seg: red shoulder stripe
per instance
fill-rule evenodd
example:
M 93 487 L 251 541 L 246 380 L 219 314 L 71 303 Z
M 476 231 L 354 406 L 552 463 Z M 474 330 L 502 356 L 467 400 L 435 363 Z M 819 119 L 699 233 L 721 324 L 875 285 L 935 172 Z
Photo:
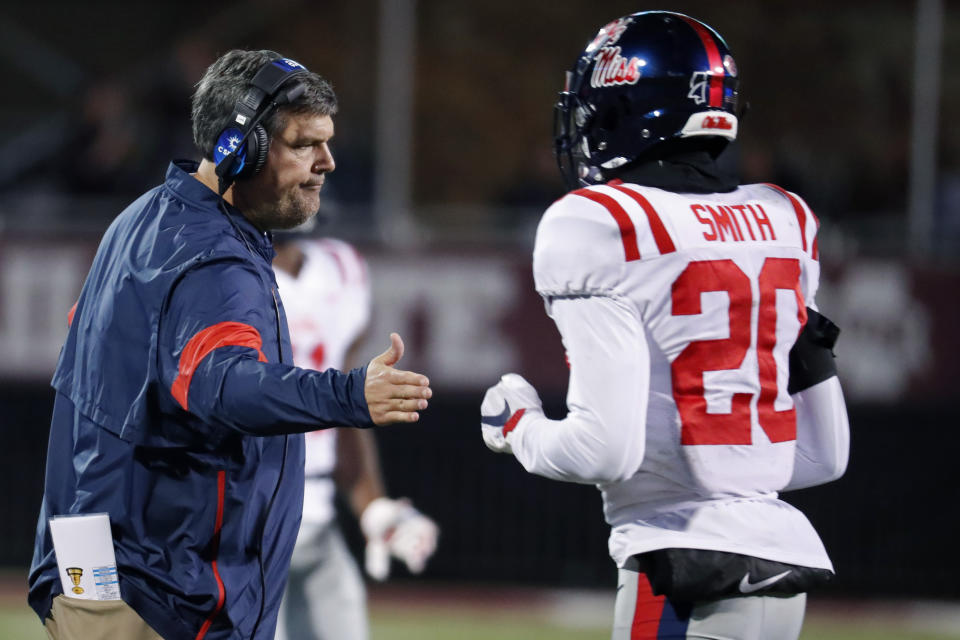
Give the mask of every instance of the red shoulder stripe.
M 643 209 L 646 215 L 658 249 L 661 255 L 668 253 L 675 252 L 676 248 L 669 234 L 656 211 L 647 198 L 638 192 L 623 186 L 610 184 L 610 186 L 627 195 L 634 199 Z
M 806 215 L 802 204 L 794 196 L 784 189 L 771 183 L 762 183 L 766 186 L 776 191 L 788 199 L 793 207 L 799 224 L 803 251 L 807 252 L 806 225 Z
M 250 325 L 237 322 L 220 322 L 200 331 L 191 338 L 181 352 L 178 369 L 178 374 L 171 387 L 171 392 L 176 401 L 186 410 L 188 406 L 188 393 L 190 383 L 197 367 L 208 354 L 218 348 L 228 346 L 242 346 L 257 350 L 259 361 L 266 363 L 267 359 L 261 350 L 262 339 L 258 331 Z
M 629 216 L 620 204 L 611 196 L 584 188 L 571 193 L 589 199 L 605 207 L 617 223 L 620 231 L 626 261 L 639 260 L 641 256 L 638 247 L 635 228 Z
M 819 260 L 818 242 L 819 234 L 819 221 L 816 215 L 815 215 L 811 209 L 811 215 L 815 223 L 815 234 L 814 239 L 812 244 L 811 255 L 814 260 Z

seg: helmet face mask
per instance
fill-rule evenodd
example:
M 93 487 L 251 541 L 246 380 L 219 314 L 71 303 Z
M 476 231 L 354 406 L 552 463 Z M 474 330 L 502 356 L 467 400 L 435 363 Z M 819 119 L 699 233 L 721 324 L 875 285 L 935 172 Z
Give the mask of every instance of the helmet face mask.
M 719 149 L 736 137 L 739 81 L 735 62 L 722 38 L 706 25 L 681 14 L 661 11 L 651 11 L 625 16 L 605 25 L 581 54 L 567 77 L 565 89 L 559 96 L 554 115 L 554 148 L 560 170 L 571 188 L 603 182 L 607 174 L 642 157 L 652 157 L 666 148 L 666 141 L 703 136 L 704 147 Z
M 554 109 L 554 149 L 559 168 L 564 177 L 572 187 L 582 182 L 592 184 L 600 180 L 591 178 L 590 173 L 599 173 L 598 169 L 590 166 L 589 160 L 591 153 L 587 137 L 582 133 L 594 116 L 588 104 L 582 103 L 575 93 L 567 91 L 561 93 Z M 572 181 L 571 176 L 577 176 Z

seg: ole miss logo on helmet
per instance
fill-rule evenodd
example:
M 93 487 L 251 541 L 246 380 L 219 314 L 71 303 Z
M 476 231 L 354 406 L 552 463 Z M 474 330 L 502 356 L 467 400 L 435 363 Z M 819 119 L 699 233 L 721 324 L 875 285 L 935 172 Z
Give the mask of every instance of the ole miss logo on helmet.
M 591 87 L 598 88 L 622 85 L 632 85 L 637 83 L 641 76 L 641 69 L 646 62 L 636 57 L 626 58 L 621 55 L 621 47 L 605 47 L 597 54 L 593 71 L 590 82 Z

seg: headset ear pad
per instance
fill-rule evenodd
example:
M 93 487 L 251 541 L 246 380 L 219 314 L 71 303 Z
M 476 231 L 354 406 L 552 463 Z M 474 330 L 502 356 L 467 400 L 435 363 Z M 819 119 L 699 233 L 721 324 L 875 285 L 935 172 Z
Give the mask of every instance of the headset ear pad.
M 246 141 L 247 151 L 247 157 L 251 160 L 243 169 L 238 177 L 251 177 L 260 172 L 266 163 L 269 147 L 269 137 L 263 125 L 257 124 L 251 132 Z
M 219 136 L 213 152 L 217 175 L 229 183 L 239 179 L 249 178 L 259 172 L 265 164 L 269 148 L 269 137 L 264 127 L 258 124 L 250 133 L 245 135 L 242 130 L 231 127 L 224 130 Z

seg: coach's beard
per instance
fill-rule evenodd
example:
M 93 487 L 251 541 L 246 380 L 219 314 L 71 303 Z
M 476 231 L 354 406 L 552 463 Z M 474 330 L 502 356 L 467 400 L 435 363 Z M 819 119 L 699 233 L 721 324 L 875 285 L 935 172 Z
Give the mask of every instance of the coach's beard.
M 314 216 L 319 211 L 319 189 L 306 189 L 298 186 L 288 190 L 275 202 L 270 206 L 264 205 L 249 208 L 243 212 L 250 221 L 263 231 L 292 229 L 302 224 Z

